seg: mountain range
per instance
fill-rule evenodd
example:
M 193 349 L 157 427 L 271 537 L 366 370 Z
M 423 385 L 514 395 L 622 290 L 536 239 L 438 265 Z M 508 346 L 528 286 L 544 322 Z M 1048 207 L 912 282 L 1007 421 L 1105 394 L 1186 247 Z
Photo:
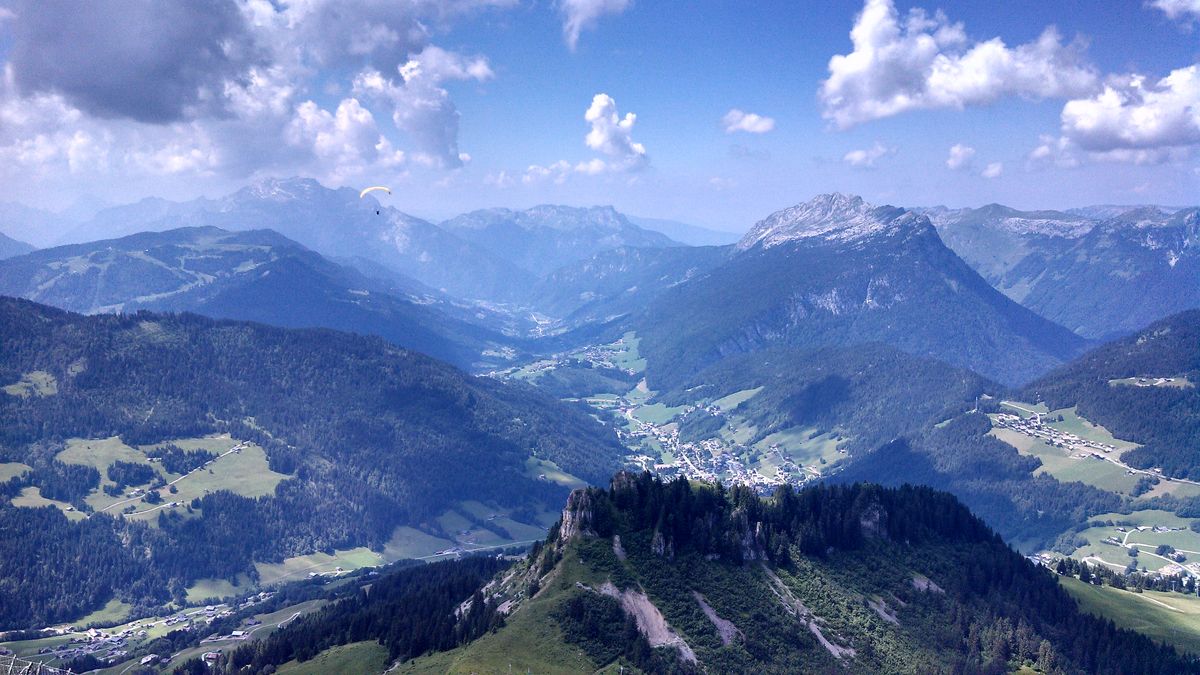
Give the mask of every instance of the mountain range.
M 1061 212 L 1022 212 L 995 204 L 977 209 L 926 209 L 946 244 L 1002 292 L 1036 312 L 1088 338 L 1104 339 L 1127 334 L 1170 314 L 1200 306 L 1200 209 L 1165 209 L 1161 207 L 1098 207 Z

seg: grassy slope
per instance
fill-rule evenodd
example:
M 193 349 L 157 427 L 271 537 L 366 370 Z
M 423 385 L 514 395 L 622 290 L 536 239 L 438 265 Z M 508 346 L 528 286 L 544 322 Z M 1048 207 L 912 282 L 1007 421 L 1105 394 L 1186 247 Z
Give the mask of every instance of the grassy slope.
M 280 666 L 276 672 L 282 675 L 324 675 L 334 673 L 341 673 L 359 675 L 366 675 L 383 672 L 388 666 L 388 654 L 386 648 L 373 641 L 366 641 L 334 647 L 322 652 L 314 658 L 305 662 L 291 661 Z
M 1095 586 L 1081 582 L 1075 578 L 1060 577 L 1060 582 L 1077 601 L 1083 611 L 1108 618 L 1118 626 L 1138 631 L 1158 641 L 1173 645 L 1180 650 L 1200 654 L 1200 597 L 1175 593 L 1146 592 L 1139 594 L 1106 586 Z

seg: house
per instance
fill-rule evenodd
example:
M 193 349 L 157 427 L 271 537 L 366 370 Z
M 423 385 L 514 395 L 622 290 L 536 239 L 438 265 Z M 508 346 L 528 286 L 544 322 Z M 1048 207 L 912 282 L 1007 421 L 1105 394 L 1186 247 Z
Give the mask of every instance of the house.
M 142 658 L 139 663 L 141 666 L 145 666 L 150 665 L 154 663 L 159 659 L 159 655 L 155 654 L 151 654 Z
M 203 653 L 202 659 L 206 662 L 215 662 L 220 658 L 221 654 L 220 650 Z

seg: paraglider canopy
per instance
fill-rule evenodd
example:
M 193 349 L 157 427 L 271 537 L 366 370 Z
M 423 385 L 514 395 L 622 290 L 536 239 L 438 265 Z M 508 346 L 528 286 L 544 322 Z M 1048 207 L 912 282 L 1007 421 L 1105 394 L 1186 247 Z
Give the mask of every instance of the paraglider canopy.
M 360 199 L 364 197 L 369 193 L 376 191 L 382 191 L 388 193 L 390 196 L 391 192 L 390 188 L 383 186 L 374 186 L 363 189 L 360 193 Z

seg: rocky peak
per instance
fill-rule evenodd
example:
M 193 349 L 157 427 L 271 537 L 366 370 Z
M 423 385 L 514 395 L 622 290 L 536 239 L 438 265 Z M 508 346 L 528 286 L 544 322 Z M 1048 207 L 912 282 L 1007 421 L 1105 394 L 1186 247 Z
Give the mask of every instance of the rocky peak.
M 925 226 L 933 228 L 927 217 L 892 206 L 875 207 L 857 196 L 838 193 L 817 195 L 812 200 L 776 212 L 756 224 L 736 246 L 740 251 L 758 247 L 767 248 L 788 242 L 810 239 L 837 242 L 848 242 Z
M 560 529 L 560 541 L 566 542 L 576 537 L 592 537 L 597 536 L 594 525 L 599 499 L 593 488 L 582 488 L 571 491 L 563 511 Z

